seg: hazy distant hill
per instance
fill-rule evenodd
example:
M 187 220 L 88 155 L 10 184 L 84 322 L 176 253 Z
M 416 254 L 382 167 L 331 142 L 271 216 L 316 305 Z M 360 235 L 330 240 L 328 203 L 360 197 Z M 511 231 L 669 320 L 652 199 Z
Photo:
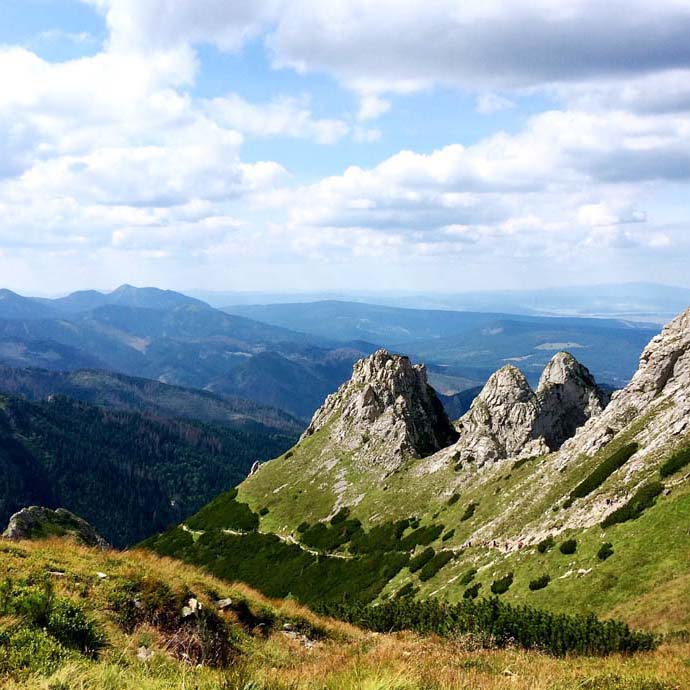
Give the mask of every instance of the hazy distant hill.
M 14 309 L 15 316 L 0 317 L 0 363 L 16 367 L 36 367 L 53 370 L 106 369 L 186 387 L 205 389 L 249 399 L 265 405 L 275 406 L 304 419 L 308 418 L 324 396 L 336 388 L 347 376 L 353 362 L 364 353 L 375 349 L 374 345 L 344 343 L 222 312 L 181 294 L 149 288 L 141 289 L 126 286 L 108 295 L 91 292 L 76 293 L 65 299 L 61 312 L 45 316 L 46 303 L 20 298 L 21 303 L 36 310 L 31 317 L 22 316 L 25 312 Z M 77 310 L 104 300 L 113 302 L 84 311 Z
M 578 357 L 602 380 L 617 385 L 624 384 L 635 371 L 641 349 L 658 330 L 655 326 L 612 319 L 595 319 L 498 314 L 494 313 L 407 309 L 351 302 L 324 301 L 326 302 L 228 307 L 231 312 L 280 326 L 290 323 L 297 329 L 316 336 L 330 335 L 345 340 L 361 339 L 379 344 L 433 365 L 445 367 L 443 373 L 463 376 L 476 381 L 484 381 L 496 369 L 509 361 L 520 362 L 530 377 L 536 377 L 555 351 L 563 348 L 577 350 Z
M 93 290 L 78 291 L 64 297 L 52 299 L 39 298 L 35 300 L 60 312 L 67 313 L 76 313 L 94 310 L 101 306 L 115 305 L 153 309 L 168 309 L 185 305 L 208 306 L 204 302 L 171 290 L 163 290 L 152 287 L 139 288 L 126 284 L 109 293 L 104 293 Z
M 56 314 L 51 307 L 30 298 L 24 297 L 6 289 L 0 289 L 0 318 L 15 319 L 29 319 L 48 318 Z
M 279 409 L 263 406 L 245 399 L 222 397 L 207 391 L 171 386 L 147 379 L 129 377 L 125 375 L 99 370 L 79 370 L 71 372 L 56 372 L 33 368 L 13 368 L 0 365 L 0 393 L 24 397 L 34 401 L 44 400 L 54 395 L 62 395 L 85 402 L 111 408 L 142 412 L 163 417 L 182 418 L 217 423 L 236 429 L 263 429 L 268 433 L 282 433 L 298 435 L 304 430 L 302 423 Z

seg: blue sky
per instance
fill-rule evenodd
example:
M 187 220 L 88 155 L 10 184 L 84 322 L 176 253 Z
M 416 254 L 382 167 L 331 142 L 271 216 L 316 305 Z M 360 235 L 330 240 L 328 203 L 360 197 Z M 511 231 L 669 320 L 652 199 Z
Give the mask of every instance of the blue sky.
M 690 285 L 690 196 L 690 1 L 663 0 L 653 5 L 632 0 L 450 1 L 366 0 L 258 0 L 252 3 L 213 0 L 0 0 L 0 265 L 4 285 L 24 292 L 47 293 L 128 283 L 224 290 L 364 290 L 463 291 L 641 280 Z

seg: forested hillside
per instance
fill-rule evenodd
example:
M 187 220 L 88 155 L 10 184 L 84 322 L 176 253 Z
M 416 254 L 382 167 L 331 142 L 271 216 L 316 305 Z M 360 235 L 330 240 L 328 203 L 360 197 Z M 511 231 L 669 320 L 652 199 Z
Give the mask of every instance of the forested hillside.
M 242 398 L 220 396 L 204 390 L 184 388 L 165 384 L 149 379 L 137 378 L 102 370 L 82 370 L 59 372 L 36 368 L 15 368 L 0 365 L 0 393 L 20 396 L 37 401 L 58 394 L 93 404 L 114 408 L 153 414 L 157 416 L 192 419 L 205 422 L 213 422 L 237 429 L 264 429 L 268 432 L 279 431 L 298 435 L 303 429 L 303 423 L 279 409 L 265 406 Z
M 295 440 L 294 434 L 249 429 L 241 430 L 189 421 L 170 419 L 102 408 L 56 396 L 49 401 L 33 403 L 17 398 L 0 397 L 0 522 L 6 522 L 11 514 L 28 505 L 66 508 L 87 519 L 109 541 L 117 546 L 129 545 L 178 522 L 223 490 L 233 486 L 243 479 L 255 461 L 269 458 L 289 447 Z

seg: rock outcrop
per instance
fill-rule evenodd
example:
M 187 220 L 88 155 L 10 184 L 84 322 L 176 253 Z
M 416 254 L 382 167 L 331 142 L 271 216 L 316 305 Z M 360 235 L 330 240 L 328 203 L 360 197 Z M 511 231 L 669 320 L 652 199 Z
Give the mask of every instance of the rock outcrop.
M 505 366 L 491 376 L 469 410 L 456 424 L 461 436 L 456 445 L 456 453 L 460 459 L 482 463 L 512 457 L 518 458 L 545 454 L 556 450 L 591 417 L 601 414 L 608 401 L 608 396 L 596 383 L 590 372 L 569 353 L 558 352 L 543 371 L 536 393 L 532 389 L 523 373 L 512 365 Z
M 35 506 L 20 510 L 11 517 L 8 526 L 1 536 L 7 539 L 15 540 L 38 539 L 53 536 L 70 536 L 82 545 L 106 549 L 111 547 L 96 531 L 89 523 L 67 510 L 60 508 L 56 510 Z
M 661 333 L 652 339 L 641 355 L 639 367 L 629 384 L 623 389 L 614 393 L 610 403 L 602 414 L 592 419 L 571 439 L 563 444 L 558 462 L 564 466 L 582 455 L 591 455 L 603 447 L 619 433 L 627 429 L 631 440 L 637 440 L 643 449 L 639 454 L 639 461 L 643 463 L 643 457 L 661 448 L 690 439 L 690 308 L 668 324 Z M 641 429 L 636 433 L 630 432 L 634 423 Z
M 391 354 L 383 349 L 360 361 L 354 365 L 352 378 L 326 399 L 324 405 L 317 411 L 302 438 L 307 438 L 322 429 L 327 429 L 330 439 L 346 450 L 356 452 L 357 459 L 392 470 L 408 457 L 424 457 L 452 444 L 458 436 L 433 388 L 428 385 L 425 366 L 413 365 L 407 357 Z
M 609 401 L 610 395 L 598 386 L 590 372 L 569 353 L 560 351 L 551 360 L 545 368 L 541 376 L 536 393 L 539 412 L 532 433 L 533 438 L 542 437 L 551 451 L 556 450 L 590 419 L 602 413 Z

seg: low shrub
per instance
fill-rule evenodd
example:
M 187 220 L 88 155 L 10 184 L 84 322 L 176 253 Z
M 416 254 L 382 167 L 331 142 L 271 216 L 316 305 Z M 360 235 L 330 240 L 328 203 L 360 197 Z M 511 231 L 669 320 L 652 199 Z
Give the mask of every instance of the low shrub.
M 512 466 L 512 471 L 519 469 L 527 463 L 532 461 L 538 458 L 540 456 L 527 456 L 529 457 L 522 458 L 514 462 Z
M 658 496 L 662 493 L 664 486 L 660 482 L 652 481 L 639 489 L 627 503 L 611 513 L 602 521 L 601 526 L 604 528 L 638 518 L 646 510 L 654 505 Z
M 659 474 L 663 478 L 669 477 L 690 464 L 690 446 L 676 451 L 663 463 L 659 470 Z
M 460 495 L 456 493 L 454 493 L 447 501 L 447 506 L 451 506 L 457 503 L 460 499 Z
M 505 576 L 493 582 L 491 586 L 491 592 L 496 595 L 500 595 L 508 591 L 512 584 L 514 579 L 512 571 Z
M 331 525 L 337 525 L 345 522 L 350 514 L 350 508 L 345 506 L 340 509 L 330 520 Z
M 597 557 L 600 561 L 604 561 L 608 559 L 614 552 L 611 542 L 603 543 L 597 553 Z
M 0 587 L 0 615 L 17 617 L 31 630 L 38 628 L 43 630 L 48 634 L 61 646 L 74 649 L 85 655 L 94 656 L 103 644 L 103 635 L 94 622 L 89 618 L 81 607 L 67 599 L 55 596 L 51 583 L 47 580 L 38 585 L 23 583 L 14 583 L 7 579 Z
M 463 521 L 467 521 L 473 517 L 478 506 L 478 504 L 471 502 L 467 507 L 464 513 L 459 520 Z
M 569 555 L 574 554 L 577 550 L 577 543 L 576 539 L 568 539 L 561 544 L 559 548 L 560 552 L 565 555 Z
M 438 553 L 428 562 L 424 566 L 421 570 L 419 576 L 420 581 L 424 582 L 427 581 L 436 575 L 448 562 L 454 558 L 454 553 L 451 551 L 443 551 Z
M 399 589 L 395 594 L 395 598 L 400 598 L 411 597 L 415 595 L 418 589 L 412 582 L 408 582 Z
M 435 551 L 432 547 L 428 547 L 421 552 L 410 560 L 409 565 L 409 570 L 413 573 L 418 571 L 422 569 L 435 555 Z
M 442 537 L 442 541 L 444 542 L 450 540 L 455 534 L 455 529 L 451 529 L 445 533 Z
M 538 543 L 537 548 L 538 552 L 544 554 L 549 550 L 555 545 L 555 541 L 552 535 L 550 535 Z
M 478 572 L 476 568 L 471 568 L 463 574 L 459 581 L 459 585 L 468 585 L 474 578 Z
M 619 469 L 638 451 L 639 447 L 637 443 L 630 443 L 618 449 L 601 462 L 584 480 L 577 485 L 570 495 L 569 499 L 571 503 L 576 499 L 583 498 L 591 493 L 604 483 L 615 471 Z
M 13 629 L 0 631 L 0 675 L 24 671 L 28 671 L 42 675 L 48 675 L 54 672 L 69 656 L 69 652 L 52 636 L 44 629 L 22 625 Z
M 463 601 L 453 604 L 430 598 L 423 601 L 398 598 L 374 605 L 361 605 L 341 603 L 321 608 L 322 612 L 362 627 L 381 632 L 411 630 L 423 634 L 435 634 L 450 638 L 465 634 L 472 634 L 489 645 L 501 647 L 515 645 L 528 649 L 539 649 L 558 656 L 569 654 L 604 655 L 611 653 L 645 651 L 656 647 L 659 640 L 652 634 L 631 631 L 626 624 L 613 620 L 601 621 L 592 616 L 558 614 L 527 606 L 514 606 L 493 598 L 474 601 L 479 588 L 478 583 L 465 592 Z
M 483 584 L 480 583 L 476 583 L 466 589 L 463 594 L 463 599 L 469 600 L 476 599 L 478 595 L 479 591 Z
M 550 583 L 551 577 L 547 573 L 529 582 L 529 589 L 532 591 L 536 591 L 544 588 Z

